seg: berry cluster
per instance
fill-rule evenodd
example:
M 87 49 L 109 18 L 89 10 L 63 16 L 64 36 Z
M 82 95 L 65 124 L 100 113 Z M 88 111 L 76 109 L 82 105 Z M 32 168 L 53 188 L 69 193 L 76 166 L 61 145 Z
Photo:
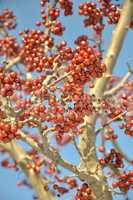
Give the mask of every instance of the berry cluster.
M 121 129 L 125 129 L 124 132 L 125 134 L 129 136 L 133 136 L 133 116 L 129 116 L 131 117 L 127 119 L 126 118 L 125 123 L 123 123 L 119 124 L 119 128 Z
M 51 32 L 56 35 L 61 36 L 63 33 L 65 29 L 64 25 L 63 27 L 60 21 L 56 21 L 51 27 Z
M 120 17 L 119 5 L 117 5 L 113 3 L 110 2 L 112 1 L 100 0 L 98 1 L 100 2 L 102 9 L 101 7 L 103 14 L 104 12 L 104 17 L 105 15 L 108 19 L 108 23 L 110 24 L 114 24 L 118 23 L 118 21 Z
M 32 163 L 28 163 L 26 164 L 26 168 L 31 170 L 32 169 L 35 173 L 39 173 L 41 169 L 42 163 L 43 165 L 44 159 L 43 158 L 39 158 L 37 159 Z
M 73 14 L 72 9 L 73 4 L 71 0 L 58 0 L 59 4 L 61 9 L 64 10 L 64 14 L 65 16 L 72 15 Z
M 40 30 L 36 30 L 32 29 L 34 30 L 26 30 L 26 32 L 23 37 L 23 33 L 21 33 L 22 37 L 23 49 L 23 58 L 27 68 L 29 69 L 27 70 L 33 71 L 31 70 L 36 70 L 40 72 L 45 68 L 49 69 L 50 68 L 52 67 L 54 57 L 52 56 L 46 57 L 44 52 L 45 50 L 45 45 L 49 46 L 49 47 L 53 45 L 53 43 L 50 37 L 44 34 L 44 32 Z
M 79 7 L 79 14 L 87 17 L 84 21 L 84 23 L 85 27 L 89 26 L 93 25 L 92 26 L 97 24 L 98 23 L 99 23 L 102 18 L 103 14 L 101 10 L 98 8 L 97 7 L 96 3 L 92 2 L 84 2 L 86 3 L 81 3 Z
M 20 49 L 19 45 L 16 41 L 16 40 L 15 36 L 8 36 L 6 37 L 5 37 L 1 39 L 0 40 L 0 56 L 14 57 L 18 55 L 20 51 Z
M 61 44 L 59 49 L 59 53 L 62 58 L 62 59 L 64 62 L 67 61 L 71 60 L 73 57 L 73 52 L 72 48 L 66 46 L 66 43 L 63 44 L 65 45 Z
M 51 21 L 53 21 L 57 19 L 60 15 L 60 10 L 57 8 L 50 8 L 48 12 L 48 14 L 51 18 Z
M 132 130 L 133 124 L 133 113 L 131 112 L 133 105 L 133 96 L 131 90 L 132 87 L 128 89 L 128 93 L 125 89 L 125 92 L 119 93 L 118 91 L 117 97 L 118 95 L 117 101 L 113 101 L 112 103 L 112 99 L 108 98 L 105 98 L 107 99 L 101 101 L 101 108 L 105 111 L 107 118 L 114 119 L 116 118 L 115 122 L 116 121 L 121 121 L 121 124 L 118 125 L 120 129 L 124 129 L 124 132 L 126 135 L 133 136 L 133 128 Z M 111 135 L 107 137 L 109 137 L 113 136 L 111 133 Z M 114 83 L 111 87 L 111 88 L 113 87 Z M 111 130 L 110 128 L 109 130 Z
M 81 116 L 89 115 L 92 114 L 93 111 L 95 111 L 93 107 L 92 100 L 91 96 L 89 94 L 85 93 L 83 93 L 82 96 L 82 100 L 78 97 L 80 96 L 75 95 L 74 94 L 73 99 L 75 102 L 74 109 L 76 113 L 77 113 Z
M 73 189 L 77 187 L 77 181 L 73 178 L 69 177 L 67 178 L 66 179 L 66 183 L 69 185 L 70 189 Z
M 0 122 L 0 141 L 5 142 L 3 143 L 7 143 L 11 141 L 11 140 L 16 138 L 17 139 L 21 138 L 20 137 L 20 134 L 18 130 L 18 126 L 14 124 L 4 123 L 5 122 Z
M 104 133 L 106 134 L 103 136 L 104 140 L 114 140 L 118 139 L 118 137 L 114 132 L 114 130 L 110 127 L 106 128 L 106 129 Z
M 0 14 L 0 26 L 6 29 L 14 29 L 16 26 L 16 17 L 14 15 L 12 10 L 8 9 L 4 9 Z
M 112 184 L 113 188 L 117 188 L 118 187 L 121 191 L 125 193 L 131 188 L 133 188 L 133 170 L 129 170 L 131 171 L 126 172 L 128 173 L 124 172 L 119 175 L 119 180 L 117 182 L 113 182 Z
M 72 13 L 72 2 L 69 0 L 59 0 L 59 1 L 52 5 L 52 7 L 48 7 L 48 8 L 48 12 L 46 14 L 46 11 L 47 9 L 45 8 L 46 4 L 47 1 L 41 1 L 41 11 L 42 23 L 38 21 L 37 23 L 36 21 L 36 25 L 39 26 L 42 24 L 47 28 L 48 28 L 49 31 L 54 34 L 60 36 L 62 35 L 65 29 L 65 28 L 61 23 L 61 22 L 56 19 L 60 16 L 60 10 L 57 8 L 56 7 L 57 3 L 59 3 L 60 7 L 64 10 L 64 14 L 65 16 L 73 14 Z
M 111 149 L 109 153 L 105 154 L 105 158 L 99 158 L 99 160 L 100 164 L 105 165 L 109 164 L 113 164 L 114 166 L 114 167 L 118 168 L 122 168 L 123 167 L 123 163 L 121 154 L 118 152 L 117 153 L 115 149 Z
M 79 188 L 75 197 L 75 200 L 92 200 L 93 199 L 92 196 L 92 191 L 90 187 L 89 187 L 87 183 L 83 183 L 81 187 Z
M 23 87 L 24 91 L 28 93 L 33 92 L 36 94 L 38 94 L 38 93 L 40 90 L 41 89 L 43 80 L 47 77 L 43 75 L 41 75 L 39 76 L 38 77 L 31 80 L 29 80 L 23 81 Z
M 16 72 L 14 71 L 11 72 L 7 74 L 6 75 L 1 72 L 0 73 L 0 82 L 1 86 L 0 90 L 0 94 L 5 97 L 8 96 L 12 96 L 14 91 L 15 91 L 21 88 L 21 81 Z
M 107 17 L 108 18 L 107 20 L 109 24 L 117 24 L 119 20 L 120 16 L 120 4 L 116 5 L 118 4 L 111 3 L 111 1 L 103 0 L 99 0 L 99 2 L 101 5 L 100 9 L 95 2 L 85 2 L 80 4 L 79 9 L 79 14 L 86 17 L 84 20 L 84 25 L 85 27 L 92 26 L 94 30 L 97 30 L 97 33 L 102 31 L 104 27 L 101 23 L 101 21 L 103 17 Z M 133 25 L 133 21 L 132 20 L 130 26 L 132 29 Z
M 76 47 L 75 51 L 73 54 L 72 62 L 68 65 L 68 67 L 67 72 L 72 71 L 74 72 L 73 79 L 75 79 L 74 82 L 80 83 L 80 85 L 93 78 L 97 77 L 97 78 L 101 77 L 104 72 L 105 72 L 106 68 L 105 64 L 101 62 L 101 55 L 97 49 L 96 50 L 96 46 L 92 46 L 92 47 L 86 42 L 86 38 L 80 37 L 80 38 L 75 41 L 76 43 L 80 41 L 80 45 Z M 78 77 L 78 81 L 77 79 Z

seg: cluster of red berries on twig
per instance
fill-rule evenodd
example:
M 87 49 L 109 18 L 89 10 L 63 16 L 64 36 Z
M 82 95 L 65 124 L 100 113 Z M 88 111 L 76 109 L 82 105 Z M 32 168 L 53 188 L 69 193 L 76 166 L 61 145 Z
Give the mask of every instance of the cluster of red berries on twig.
M 42 23 L 38 21 L 36 23 L 37 26 L 41 26 L 42 24 L 47 28 L 48 28 L 49 31 L 54 34 L 60 36 L 62 35 L 65 29 L 65 28 L 57 18 L 60 16 L 60 12 L 59 8 L 56 8 L 56 5 L 59 3 L 60 8 L 64 11 L 64 15 L 67 16 L 72 14 L 72 8 L 73 2 L 72 4 L 71 0 L 65 0 L 65 1 L 63 0 L 55 1 L 52 6 L 49 6 L 49 4 L 45 4 L 49 2 L 47 1 L 43 1 L 43 0 L 40 2 L 41 6 L 41 11 Z M 46 7 L 47 5 L 48 7 L 48 9 L 47 10 Z M 46 14 L 46 9 L 47 11 L 47 13 Z
M 74 42 L 77 44 L 79 44 L 76 48 L 73 54 L 73 57 L 71 62 L 68 66 L 66 70 L 67 72 L 71 71 L 75 73 L 72 76 L 73 80 L 74 81 L 70 84 L 75 86 L 75 84 L 82 85 L 89 80 L 95 78 L 95 77 L 100 78 L 102 75 L 106 70 L 106 66 L 101 60 L 101 56 L 100 52 L 96 49 L 96 46 L 90 46 L 87 42 L 85 37 L 83 36 L 82 38 L 81 36 Z M 67 87 L 66 90 L 67 92 Z
M 4 123 L 6 122 L 0 122 L 0 141 L 5 142 L 3 143 L 7 143 L 11 141 L 11 140 L 16 138 L 17 139 L 21 138 L 20 137 L 20 134 L 18 130 L 18 126 L 14 124 Z
M 118 168 L 122 168 L 123 166 L 123 162 L 121 154 L 114 149 L 111 149 L 109 153 L 105 154 L 105 157 L 103 158 L 99 158 L 99 160 L 100 164 L 105 165 L 112 164 L 114 167 Z
M 56 35 L 61 36 L 63 33 L 65 29 L 65 28 L 61 23 L 60 21 L 56 21 L 52 27 L 51 28 L 51 33 L 55 34 Z
M 16 16 L 14 16 L 13 11 L 9 9 L 4 9 L 0 14 L 0 26 L 6 29 L 10 29 L 8 30 L 13 29 L 16 27 Z
M 64 10 L 64 14 L 65 16 L 72 15 L 73 14 L 72 10 L 73 6 L 73 4 L 71 0 L 58 0 L 59 4 L 61 9 Z
M 126 193 L 130 188 L 133 188 L 133 170 L 129 170 L 128 172 L 124 172 L 120 173 L 119 178 L 119 180 L 118 181 L 114 181 L 112 184 L 113 188 L 119 188 L 122 192 Z
M 88 184 L 87 183 L 83 183 L 80 188 L 79 188 L 75 197 L 75 200 L 92 200 L 93 199 L 92 195 L 92 191 Z
M 119 124 L 119 128 L 122 129 L 124 129 L 124 133 L 129 136 L 133 136 L 133 115 L 131 116 L 129 117 L 131 118 L 125 119 L 125 123 L 123 123 Z
M 108 18 L 107 20 L 109 24 L 117 24 L 119 20 L 120 16 L 120 4 L 116 4 L 111 2 L 112 1 L 104 0 L 99 0 L 99 2 L 101 5 L 101 7 L 98 7 L 96 3 L 88 1 L 80 4 L 79 9 L 79 14 L 86 17 L 84 20 L 84 25 L 85 27 L 92 26 L 93 29 L 98 33 L 98 32 L 100 33 L 104 28 L 103 24 L 102 23 L 102 19 L 103 17 L 107 17 Z M 133 20 L 130 25 L 131 29 L 133 26 Z
M 49 8 L 48 13 L 51 18 L 52 21 L 57 19 L 60 15 L 60 10 L 57 8 Z
M 21 33 L 22 37 L 23 49 L 24 53 L 23 54 L 23 58 L 27 68 L 29 69 L 27 70 L 33 71 L 31 70 L 36 70 L 40 72 L 44 69 L 48 69 L 52 68 L 53 61 L 54 57 L 53 56 L 49 56 L 48 59 L 46 55 L 45 57 L 45 45 L 50 46 L 48 47 L 53 46 L 53 44 L 52 40 L 49 36 L 45 35 L 43 31 L 39 30 L 33 30 L 35 29 L 31 30 L 26 30 L 23 37 L 23 33 Z
M 129 95 L 128 93 L 126 94 L 127 93 L 122 93 L 121 98 L 121 103 L 124 108 L 126 108 L 127 112 L 127 114 L 123 117 L 123 121 L 119 126 L 119 128 L 124 129 L 124 132 L 126 135 L 133 136 L 133 114 L 132 110 L 133 104 L 133 96 L 131 91 L 132 89 L 129 91 Z
M 5 37 L 1 39 L 0 40 L 0 56 L 4 56 L 6 55 L 8 57 L 15 57 L 19 54 L 20 50 L 20 46 L 19 45 L 16 41 L 16 37 L 14 36 L 9 36 Z
M 86 2 L 81 4 L 80 3 L 79 10 L 79 14 L 87 17 L 86 19 L 85 17 L 84 23 L 85 27 L 93 25 L 93 26 L 100 22 L 100 21 L 102 18 L 103 14 L 101 10 L 100 9 L 99 7 L 98 9 L 96 3 L 92 2 Z
M 19 90 L 20 90 L 21 86 L 21 81 L 16 72 L 14 71 L 11 72 L 7 74 L 3 74 L 2 69 L 0 72 L 0 85 L 1 83 L 0 88 L 1 88 L 0 93 L 3 97 L 12 96 L 14 92 L 14 91 Z
M 104 16 L 108 18 L 107 20 L 109 24 L 114 24 L 118 23 L 118 21 L 120 17 L 120 7 L 119 3 L 118 5 L 114 3 L 110 2 L 112 1 L 103 0 L 99 0 L 100 3 L 102 8 L 101 9 L 104 15 Z

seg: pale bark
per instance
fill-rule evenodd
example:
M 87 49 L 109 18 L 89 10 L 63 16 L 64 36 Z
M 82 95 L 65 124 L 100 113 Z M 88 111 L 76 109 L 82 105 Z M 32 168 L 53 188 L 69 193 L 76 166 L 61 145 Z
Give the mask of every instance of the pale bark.
M 54 198 L 51 193 L 50 191 L 45 191 L 44 187 L 46 184 L 42 179 L 40 175 L 40 174 L 35 173 L 34 170 L 26 168 L 26 164 L 28 159 L 28 155 L 27 154 L 21 146 L 15 142 L 13 142 L 6 144 L 0 143 L 0 146 L 4 148 L 11 156 L 21 168 L 25 174 L 27 178 L 28 178 L 31 185 L 34 189 L 39 199 L 40 200 L 54 200 Z

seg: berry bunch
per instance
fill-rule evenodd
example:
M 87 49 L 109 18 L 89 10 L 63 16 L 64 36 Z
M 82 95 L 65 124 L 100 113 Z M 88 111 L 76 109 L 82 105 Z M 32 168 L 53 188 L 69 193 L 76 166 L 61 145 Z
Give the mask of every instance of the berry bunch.
M 57 196 L 63 195 L 64 194 L 70 191 L 67 189 L 67 188 L 59 186 L 58 184 L 54 184 L 53 187 L 54 190 L 58 192 Z
M 47 4 L 45 4 L 49 1 L 41 1 L 41 11 L 42 23 L 40 22 L 36 22 L 36 25 L 39 26 L 42 24 L 47 28 L 48 28 L 49 31 L 54 34 L 60 36 L 62 35 L 65 29 L 65 28 L 59 20 L 56 19 L 60 16 L 60 12 L 59 8 L 56 8 L 57 3 L 59 3 L 61 9 L 64 10 L 64 14 L 65 16 L 73 14 L 72 13 L 72 2 L 69 0 L 58 0 L 60 1 L 56 1 L 50 8 L 48 5 L 48 9 L 47 9 L 46 8 Z M 49 11 L 45 11 L 47 10 L 48 10 Z
M 121 191 L 125 193 L 131 188 L 133 188 L 133 170 L 130 170 L 127 172 L 120 173 L 119 178 L 119 180 L 115 182 L 112 183 L 113 188 L 117 188 L 118 187 Z
M 99 160 L 100 164 L 105 165 L 110 164 L 114 165 L 114 167 L 118 168 L 122 168 L 123 167 L 123 163 L 121 154 L 118 152 L 117 153 L 115 149 L 111 149 L 109 153 L 105 154 L 105 157 L 103 158 L 99 158 Z M 104 151 L 104 149 L 100 148 L 100 150 Z
M 57 8 L 50 8 L 48 12 L 49 16 L 50 16 L 51 20 L 52 21 L 56 20 L 60 15 L 60 10 Z
M 79 116 L 83 116 L 92 114 L 95 110 L 94 110 L 92 102 L 92 99 L 90 95 L 86 93 L 83 93 L 82 96 L 82 100 L 78 97 L 80 96 L 74 95 L 73 98 L 74 102 L 75 100 L 74 111 L 79 114 Z
M 85 18 L 84 23 L 85 27 L 93 25 L 91 26 L 93 26 L 99 23 L 102 18 L 103 14 L 103 13 L 99 7 L 98 9 L 96 3 L 92 2 L 84 2 L 86 3 L 81 3 L 79 7 L 79 14 L 83 16 L 85 16 L 88 18 Z
M 120 16 L 120 4 L 116 4 L 111 2 L 112 1 L 104 0 L 99 0 L 101 7 L 98 7 L 96 3 L 87 1 L 88 2 L 81 3 L 79 7 L 79 14 L 86 17 L 84 20 L 84 25 L 85 27 L 92 26 L 95 31 L 97 30 L 97 33 L 99 33 L 104 29 L 104 25 L 101 22 L 103 17 L 106 17 L 109 24 L 117 24 L 119 20 Z M 133 25 L 133 21 L 132 20 L 130 26 L 132 29 Z
M 103 0 L 99 0 L 100 3 L 102 8 L 101 7 L 103 14 L 104 12 L 104 16 L 108 18 L 108 23 L 110 24 L 114 24 L 118 23 L 118 21 L 120 17 L 120 13 L 119 6 L 120 6 L 119 4 L 117 5 L 113 3 L 110 1 Z
M 19 128 L 17 124 L 15 125 L 16 124 L 12 124 L 1 122 L 0 123 L 0 141 L 5 142 L 3 143 L 7 143 L 11 141 L 11 140 L 17 138 L 15 139 L 19 139 L 20 138 L 20 134 L 18 130 L 18 128 Z
M 73 4 L 71 0 L 58 0 L 59 4 L 61 9 L 64 10 L 64 14 L 65 16 L 72 15 L 73 14 L 72 10 Z
M 25 63 L 28 70 L 33 71 L 31 70 L 36 70 L 40 72 L 45 68 L 47 69 L 52 68 L 52 67 L 54 56 L 45 57 L 45 45 L 49 46 L 49 47 L 53 45 L 51 38 L 49 36 L 45 35 L 43 31 L 39 30 L 34 30 L 34 29 L 32 30 L 26 30 L 26 32 L 23 37 L 23 33 L 20 34 L 22 35 L 23 51 L 24 52 L 23 55 L 24 63 Z
M 14 57 L 19 55 L 18 54 L 20 53 L 20 47 L 18 43 L 17 44 L 15 36 L 8 36 L 6 37 L 5 37 L 1 39 L 0 40 L 0 56 Z
M 1 166 L 5 168 L 9 168 L 14 170 L 17 171 L 20 169 L 17 167 L 17 163 L 15 162 L 10 163 L 8 159 L 5 159 L 1 161 Z
M 51 33 L 55 34 L 56 35 L 61 36 L 63 33 L 65 29 L 64 25 L 63 27 L 60 21 L 56 21 L 51 27 Z
M 101 77 L 104 72 L 105 72 L 106 68 L 105 64 L 101 62 L 101 56 L 100 52 L 96 49 L 96 46 L 91 46 L 86 42 L 86 38 L 82 38 L 82 40 L 81 37 L 75 41 L 76 43 L 79 42 L 78 40 L 80 40 L 80 44 L 81 45 L 77 46 L 73 54 L 72 62 L 68 65 L 67 72 L 72 71 L 74 72 L 73 78 L 74 80 L 74 82 L 81 83 L 78 85 L 82 85 L 87 81 L 93 78 L 97 77 L 97 78 Z M 78 81 L 77 79 L 78 77 Z
M 0 82 L 1 86 L 0 87 L 1 87 L 0 94 L 5 97 L 8 96 L 12 96 L 14 91 L 19 90 L 21 87 L 21 81 L 16 72 L 14 71 L 12 71 L 5 75 L 5 74 L 2 73 L 4 72 L 0 72 Z
M 16 16 L 14 16 L 13 11 L 9 9 L 4 9 L 0 14 L 0 26 L 4 28 L 5 29 L 10 29 L 8 30 L 13 29 L 16 27 Z
M 42 75 L 38 76 L 38 77 L 31 80 L 29 80 L 23 81 L 23 88 L 26 93 L 34 92 L 36 94 L 37 93 L 38 95 L 37 91 L 41 91 L 40 90 L 42 86 L 42 84 L 43 80 L 47 77 L 45 75 Z
M 93 199 L 92 196 L 92 191 L 90 187 L 89 187 L 87 183 L 83 183 L 81 187 L 79 188 L 77 193 L 75 197 L 75 200 L 92 200 Z

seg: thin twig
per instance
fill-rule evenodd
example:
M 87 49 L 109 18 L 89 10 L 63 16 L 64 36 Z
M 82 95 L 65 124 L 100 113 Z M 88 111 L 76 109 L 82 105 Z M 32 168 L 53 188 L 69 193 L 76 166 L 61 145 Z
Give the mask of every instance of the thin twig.
M 95 133 L 96 135 L 101 131 L 107 126 L 116 120 L 120 117 L 128 112 L 130 112 L 126 110 L 126 111 L 123 112 L 117 115 L 117 116 L 110 120 L 102 126 L 102 127 L 97 130 L 96 131 Z
M 117 92 L 124 87 L 125 84 L 129 79 L 132 75 L 133 73 L 133 68 L 132 70 L 129 64 L 130 63 L 127 63 L 128 67 L 128 69 L 129 69 L 127 73 L 116 86 L 111 89 L 107 91 L 105 91 L 104 96 L 104 97 L 108 97 L 112 95 Z

